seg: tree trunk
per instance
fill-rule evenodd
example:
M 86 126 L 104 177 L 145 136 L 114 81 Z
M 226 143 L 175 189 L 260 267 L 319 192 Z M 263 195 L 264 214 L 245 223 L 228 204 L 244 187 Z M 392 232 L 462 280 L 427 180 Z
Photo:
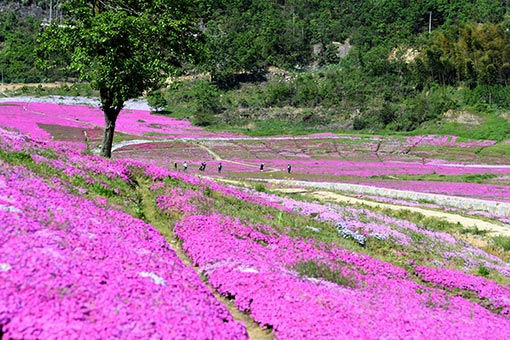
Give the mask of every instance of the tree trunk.
M 110 159 L 112 147 L 116 121 L 119 114 L 123 106 L 124 102 L 122 99 L 116 98 L 116 92 L 110 89 L 104 88 L 100 89 L 101 107 L 104 113 L 105 119 L 105 124 L 103 141 L 101 151 L 101 155 Z
M 105 120 L 105 124 L 104 133 L 101 151 L 101 156 L 109 158 L 111 157 L 111 153 L 115 128 L 116 121 L 119 112 L 114 112 L 117 110 L 111 109 L 105 109 L 104 112 Z

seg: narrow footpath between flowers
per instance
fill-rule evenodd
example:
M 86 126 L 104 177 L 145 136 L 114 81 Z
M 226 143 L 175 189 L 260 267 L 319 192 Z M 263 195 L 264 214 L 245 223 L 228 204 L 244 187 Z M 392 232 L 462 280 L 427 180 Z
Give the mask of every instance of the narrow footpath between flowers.
M 240 311 L 232 300 L 222 295 L 213 287 L 209 284 L 201 271 L 199 266 L 195 266 L 188 255 L 183 251 L 182 243 L 175 237 L 173 230 L 165 225 L 161 225 L 153 224 L 159 231 L 167 241 L 169 246 L 173 250 L 184 265 L 194 270 L 217 300 L 221 302 L 226 307 L 233 317 L 235 321 L 239 321 L 243 323 L 248 333 L 249 339 L 260 340 L 273 340 L 275 336 L 270 329 L 262 327 L 247 314 Z M 138 189 L 146 216 L 149 220 L 156 221 L 155 215 L 158 214 L 157 210 L 155 206 L 156 202 L 151 199 L 149 194 L 150 186 L 143 186 Z

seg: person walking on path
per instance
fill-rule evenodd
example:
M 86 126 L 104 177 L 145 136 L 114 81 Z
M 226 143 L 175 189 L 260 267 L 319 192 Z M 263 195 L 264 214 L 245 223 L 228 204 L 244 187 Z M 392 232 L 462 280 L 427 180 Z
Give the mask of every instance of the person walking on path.
M 174 162 L 174 170 L 177 170 L 178 164 L 177 166 L 177 162 Z
M 218 165 L 218 173 L 221 173 L 222 169 L 222 165 L 221 161 Z
M 261 163 L 260 166 L 260 171 L 263 172 L 264 170 L 264 163 Z
M 287 167 L 287 171 L 290 175 L 291 171 L 291 166 L 289 163 Z
M 188 166 L 187 162 L 184 162 L 183 165 L 183 171 L 186 172 L 188 167 Z

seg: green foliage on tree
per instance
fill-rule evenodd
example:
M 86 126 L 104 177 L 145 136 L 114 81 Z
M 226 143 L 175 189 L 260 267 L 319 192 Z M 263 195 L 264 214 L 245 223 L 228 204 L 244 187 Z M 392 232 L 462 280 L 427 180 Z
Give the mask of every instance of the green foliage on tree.
M 101 153 L 104 157 L 110 157 L 116 120 L 126 101 L 141 96 L 144 92 L 160 87 L 163 80 L 175 73 L 186 63 L 193 59 L 201 49 L 200 36 L 197 23 L 196 3 L 192 0 L 157 0 L 151 1 L 133 0 L 127 1 L 105 0 L 68 0 L 62 6 L 67 19 L 57 24 L 53 23 L 39 35 L 38 61 L 43 68 L 63 66 L 78 73 L 81 79 L 89 81 L 94 89 L 100 92 L 101 107 L 105 116 L 105 130 Z
M 438 0 L 419 1 L 399 0 L 369 0 L 365 1 L 349 0 L 340 1 L 330 0 L 274 0 L 270 1 L 258 0 L 251 1 L 231 0 L 214 1 L 210 0 L 200 0 L 200 5 L 204 26 L 204 33 L 208 38 L 208 47 L 210 54 L 204 67 L 211 73 L 213 81 L 224 88 L 238 86 L 238 73 L 259 73 L 271 65 L 287 69 L 304 66 L 333 64 L 339 61 L 337 56 L 338 48 L 333 43 L 343 43 L 348 39 L 357 47 L 361 62 L 365 62 L 372 49 L 388 52 L 397 45 L 414 43 L 420 35 L 427 34 L 429 27 L 434 30 L 467 22 L 501 22 L 508 10 L 508 3 L 489 0 L 452 1 Z M 383 64 L 370 64 L 367 70 L 377 67 L 380 72 Z M 490 65 L 486 75 L 491 75 Z M 448 77 L 448 73 L 437 76 Z M 447 82 L 451 79 L 443 79 Z
M 160 112 L 164 111 L 168 103 L 161 91 L 157 90 L 156 91 L 152 91 L 147 97 L 147 102 L 152 109 L 152 112 Z
M 445 85 L 465 82 L 472 88 L 478 85 L 494 85 L 499 84 L 506 85 L 509 79 L 510 63 L 510 35 L 509 26 L 505 23 L 491 24 L 480 24 L 469 23 L 465 24 L 452 26 L 447 29 L 436 31 L 424 42 L 424 46 L 415 64 L 415 70 L 423 81 L 434 82 Z
M 195 111 L 193 117 L 193 123 L 198 126 L 208 126 L 214 123 L 215 119 L 215 115 L 221 111 L 221 105 L 219 99 L 220 95 L 215 85 L 206 80 L 200 80 L 195 87 L 192 95 L 195 105 Z
M 24 20 L 13 13 L 4 13 L 0 12 L 0 70 L 2 83 L 17 83 L 40 82 L 44 81 L 46 77 L 44 73 L 35 68 L 35 60 L 34 49 L 36 45 L 34 37 L 40 26 L 40 21 L 31 18 Z

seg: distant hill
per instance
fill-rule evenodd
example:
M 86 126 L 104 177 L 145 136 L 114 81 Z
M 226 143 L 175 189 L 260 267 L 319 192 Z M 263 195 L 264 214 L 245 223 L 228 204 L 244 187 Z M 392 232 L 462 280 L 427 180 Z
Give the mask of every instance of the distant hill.
M 352 129 L 370 132 L 375 131 L 406 132 L 417 131 L 449 134 L 460 129 L 477 137 L 501 140 L 507 135 L 507 112 L 510 108 L 508 84 L 510 79 L 510 21 L 508 1 L 478 0 L 456 1 L 358 0 L 307 0 L 267 1 L 199 0 L 197 10 L 202 19 L 201 29 L 207 40 L 208 57 L 186 69 L 185 73 L 208 74 L 208 78 L 178 83 L 161 93 L 168 105 L 165 111 L 191 119 L 198 125 L 222 128 L 255 125 L 255 129 L 274 128 L 274 121 L 286 121 L 281 127 L 295 129 Z M 44 82 L 69 79 L 70 75 L 60 70 L 43 72 L 35 68 L 35 37 L 45 21 L 60 19 L 63 15 L 57 0 L 25 1 L 0 1 L 0 69 L 3 82 Z M 447 112 L 463 112 L 471 116 L 478 116 L 476 125 L 465 126 L 444 118 Z M 264 120 L 269 124 L 249 123 Z

